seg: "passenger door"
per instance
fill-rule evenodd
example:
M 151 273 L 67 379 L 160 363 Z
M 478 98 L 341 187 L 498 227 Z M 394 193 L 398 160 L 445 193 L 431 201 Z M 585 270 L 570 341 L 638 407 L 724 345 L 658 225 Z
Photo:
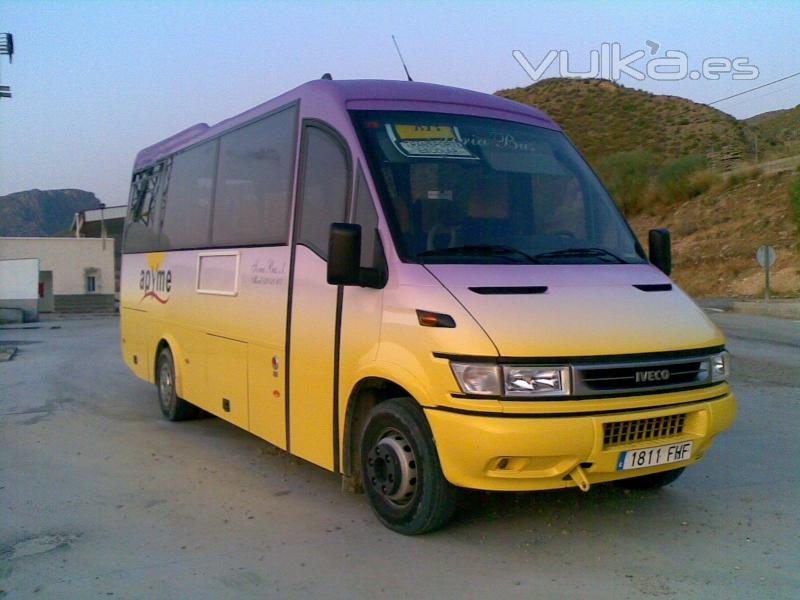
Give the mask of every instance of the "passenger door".
M 337 323 L 341 318 L 342 288 L 327 284 L 327 258 L 330 223 L 345 221 L 350 192 L 351 170 L 349 153 L 346 145 L 334 131 L 322 124 L 306 122 L 302 138 L 302 159 L 295 216 L 289 304 L 289 418 L 287 430 L 287 446 L 292 453 L 328 469 L 336 469 L 334 450 L 338 433 L 334 416 L 337 410 L 336 376 L 338 343 Z

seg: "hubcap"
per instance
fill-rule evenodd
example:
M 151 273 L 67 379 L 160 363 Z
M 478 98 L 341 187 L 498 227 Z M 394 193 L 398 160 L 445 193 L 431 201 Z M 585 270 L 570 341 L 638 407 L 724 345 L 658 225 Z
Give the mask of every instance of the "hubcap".
M 165 407 L 172 404 L 172 397 L 173 385 L 172 374 L 168 364 L 167 363 L 163 363 L 160 370 L 159 385 L 161 400 Z
M 367 459 L 367 477 L 372 488 L 382 496 L 396 505 L 405 505 L 412 499 L 417 486 L 417 468 L 416 459 L 411 446 L 404 436 L 394 429 L 383 432 L 378 438 L 378 442 L 370 449 Z

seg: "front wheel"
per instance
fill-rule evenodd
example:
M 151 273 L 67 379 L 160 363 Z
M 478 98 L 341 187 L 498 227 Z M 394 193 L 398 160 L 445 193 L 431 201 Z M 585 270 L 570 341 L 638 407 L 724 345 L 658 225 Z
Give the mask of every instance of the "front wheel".
M 415 535 L 433 531 L 445 525 L 453 516 L 457 502 L 457 490 L 444 477 L 430 429 L 422 411 L 411 397 L 385 401 L 375 406 L 370 413 L 362 436 L 360 449 L 362 479 L 365 491 L 373 510 L 384 525 L 400 534 Z
M 663 487 L 675 481 L 683 472 L 685 468 L 680 468 L 672 470 L 666 471 L 616 481 L 618 485 L 626 489 L 639 490 L 655 489 Z
M 159 353 L 157 361 L 156 376 L 156 383 L 160 407 L 163 415 L 170 421 L 178 421 L 191 419 L 197 417 L 200 409 L 177 396 L 175 370 L 172 353 L 168 347 L 164 347 Z

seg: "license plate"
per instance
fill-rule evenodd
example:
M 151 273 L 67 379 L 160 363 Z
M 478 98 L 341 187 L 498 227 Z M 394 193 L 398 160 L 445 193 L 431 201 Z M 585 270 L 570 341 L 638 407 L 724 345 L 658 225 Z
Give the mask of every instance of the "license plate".
M 617 471 L 631 470 L 672 463 L 686 460 L 690 458 L 692 449 L 693 441 L 686 441 L 678 443 L 626 451 L 621 452 L 617 464 Z

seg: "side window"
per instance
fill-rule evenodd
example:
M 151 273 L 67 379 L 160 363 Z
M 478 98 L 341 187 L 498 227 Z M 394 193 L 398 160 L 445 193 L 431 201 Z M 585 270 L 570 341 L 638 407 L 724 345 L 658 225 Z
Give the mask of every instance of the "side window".
M 376 244 L 378 221 L 378 217 L 373 200 L 362 171 L 359 169 L 356 186 L 354 222 L 362 226 L 362 241 L 360 265 L 367 268 L 377 268 L 376 259 Z
M 308 246 L 323 258 L 327 259 L 329 233 L 331 223 L 345 221 L 348 187 L 348 159 L 345 148 L 329 134 L 319 128 L 311 126 L 306 129 L 306 148 L 298 242 Z
M 195 248 L 208 246 L 209 228 L 218 142 L 208 142 L 175 156 L 173 160 L 166 201 L 166 209 L 161 232 L 161 248 L 166 249 Z
M 212 245 L 276 244 L 288 242 L 288 228 L 292 173 L 293 169 L 296 109 L 292 107 L 221 137 L 212 231 Z
M 167 177 L 166 163 L 162 162 L 155 166 L 139 172 L 135 174 L 132 180 L 124 242 L 124 252 L 130 253 L 151 251 L 158 249 L 158 242 L 160 219 L 161 196 Z

